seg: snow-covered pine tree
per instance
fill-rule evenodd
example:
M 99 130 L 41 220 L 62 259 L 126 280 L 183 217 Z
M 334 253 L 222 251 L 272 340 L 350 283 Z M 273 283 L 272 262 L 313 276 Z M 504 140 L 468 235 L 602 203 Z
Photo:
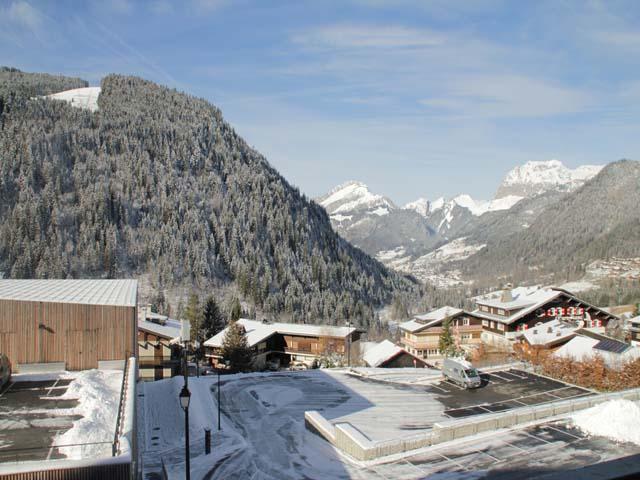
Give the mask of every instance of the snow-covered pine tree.
M 224 360 L 229 362 L 229 365 L 232 371 L 246 371 L 250 369 L 251 365 L 251 351 L 248 345 L 244 328 L 236 321 L 232 321 L 228 327 L 223 342 L 222 349 L 222 353 Z
M 455 353 L 456 349 L 451 327 L 451 321 L 448 317 L 443 323 L 442 332 L 439 339 L 439 349 L 441 354 L 445 356 L 449 356 Z
M 203 311 L 203 318 L 201 328 L 201 336 L 205 341 L 223 330 L 225 326 L 225 320 L 215 299 L 212 295 L 206 299 Z

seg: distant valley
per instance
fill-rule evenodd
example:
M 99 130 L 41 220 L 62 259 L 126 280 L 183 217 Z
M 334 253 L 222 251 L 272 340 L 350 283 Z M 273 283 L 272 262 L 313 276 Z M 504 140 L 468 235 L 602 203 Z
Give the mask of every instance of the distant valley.
M 606 166 L 588 165 L 570 169 L 557 160 L 528 162 L 507 172 L 493 199 L 487 201 L 474 199 L 465 193 L 449 199 L 439 198 L 431 200 L 424 197 L 400 207 L 383 194 L 371 192 L 364 183 L 353 181 L 338 186 L 316 201 L 326 209 L 336 232 L 389 267 L 439 287 L 453 287 L 492 276 L 503 276 L 521 280 L 534 280 L 543 276 L 556 273 L 551 265 L 545 265 L 545 256 L 554 257 L 559 248 L 553 244 L 546 245 L 545 225 L 552 223 L 557 211 L 562 208 L 566 219 L 577 224 L 586 224 L 593 213 L 600 210 L 607 212 L 620 209 L 616 200 L 608 202 L 606 194 L 591 194 L 580 203 L 574 199 L 585 197 L 583 192 L 604 189 L 610 192 L 625 188 L 606 180 L 609 176 L 628 177 L 626 188 L 628 197 L 637 198 L 639 191 L 636 172 L 639 163 L 631 161 L 615 162 Z M 579 275 L 589 262 L 617 253 L 633 256 L 632 248 L 620 248 L 595 230 L 591 230 L 584 243 L 601 245 L 598 251 L 584 254 L 584 264 L 572 268 L 571 275 Z M 610 228 L 633 229 L 635 214 L 630 211 L 622 215 L 613 215 Z M 536 252 L 517 257 L 513 253 L 529 249 Z M 540 243 L 530 249 L 526 244 L 536 241 Z M 568 227 L 568 236 L 574 227 Z M 573 205 L 568 212 L 567 205 Z

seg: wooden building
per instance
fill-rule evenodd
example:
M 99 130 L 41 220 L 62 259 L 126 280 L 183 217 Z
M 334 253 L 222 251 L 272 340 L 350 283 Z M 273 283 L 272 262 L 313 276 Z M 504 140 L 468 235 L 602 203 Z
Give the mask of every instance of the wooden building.
M 19 371 L 20 365 L 39 363 L 64 363 L 67 370 L 80 370 L 98 368 L 98 362 L 120 360 L 137 355 L 136 326 L 137 280 L 13 280 L 1 279 L 0 284 L 0 351 L 8 356 L 15 369 Z
M 628 320 L 628 336 L 630 341 L 632 345 L 636 346 L 640 346 L 640 315 L 635 317 Z
M 474 315 L 461 309 L 445 306 L 425 314 L 415 316 L 412 320 L 403 323 L 399 325 L 402 335 L 400 341 L 403 347 L 411 354 L 436 364 L 443 356 L 439 349 L 440 337 L 443 331 L 443 323 L 448 319 L 451 323 L 452 332 L 454 340 L 459 347 L 465 349 L 481 343 L 482 330 L 482 320 Z
M 366 351 L 363 356 L 363 360 L 367 366 L 375 368 L 424 368 L 428 367 L 427 363 L 422 359 L 410 353 L 401 347 L 388 340 L 384 340 Z
M 472 313 L 482 319 L 483 333 L 483 342 L 509 345 L 529 329 L 557 320 L 567 323 L 571 323 L 580 328 L 589 328 L 604 332 L 610 321 L 615 320 L 619 321 L 618 317 L 606 311 L 581 300 L 571 293 L 560 288 L 520 287 L 513 289 L 509 288 L 473 298 L 477 307 Z
M 248 344 L 254 355 L 253 364 L 255 368 L 263 368 L 268 360 L 279 360 L 282 365 L 286 365 L 293 361 L 299 361 L 309 365 L 325 356 L 336 356 L 346 360 L 350 354 L 350 349 L 354 349 L 354 344 L 359 341 L 360 333 L 354 327 L 342 327 L 321 325 L 274 323 L 243 319 L 237 321 L 244 329 Z M 221 353 L 222 342 L 226 333 L 226 329 L 204 343 L 207 357 L 211 359 L 212 363 L 216 363 L 222 358 Z
M 138 334 L 139 372 L 142 380 L 158 380 L 171 377 L 180 374 L 181 346 L 174 341 L 180 334 L 181 322 L 151 311 L 151 306 L 139 306 L 138 315 Z

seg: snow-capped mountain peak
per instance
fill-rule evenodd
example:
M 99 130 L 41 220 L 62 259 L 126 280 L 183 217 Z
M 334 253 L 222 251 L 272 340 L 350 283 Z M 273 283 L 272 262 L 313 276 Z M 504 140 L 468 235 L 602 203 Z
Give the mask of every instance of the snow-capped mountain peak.
M 534 196 L 551 190 L 562 191 L 572 191 L 596 175 L 604 167 L 591 165 L 581 166 L 571 170 L 559 161 L 554 159 L 546 161 L 531 161 L 514 168 L 508 172 L 498 190 L 495 197 L 497 199 L 512 195 L 524 197 Z
M 379 215 L 384 215 L 397 208 L 388 198 L 371 192 L 366 184 L 358 181 L 349 181 L 336 187 L 324 196 L 318 199 L 318 203 L 325 208 L 332 217 L 335 215 L 345 215 L 355 212 L 367 212 Z
M 415 201 L 408 203 L 402 207 L 403 209 L 416 211 L 417 213 L 426 218 L 432 210 L 432 202 L 426 199 L 421 197 Z

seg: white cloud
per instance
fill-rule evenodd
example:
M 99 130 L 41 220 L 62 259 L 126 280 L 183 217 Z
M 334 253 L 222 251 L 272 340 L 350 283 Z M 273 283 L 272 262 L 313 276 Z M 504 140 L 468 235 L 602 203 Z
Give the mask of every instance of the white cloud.
M 538 117 L 574 113 L 585 110 L 593 101 L 592 95 L 580 90 L 556 85 L 547 81 L 520 75 L 508 74 L 504 75 L 489 74 L 460 77 L 452 80 L 447 87 L 447 95 L 443 97 L 429 98 L 419 101 L 425 106 L 449 110 L 463 116 L 504 117 Z
M 43 17 L 39 10 L 38 10 L 25 1 L 18 1 L 10 4 L 6 11 L 6 18 L 13 23 L 26 27 L 32 30 L 37 30 L 41 25 L 43 21 Z
M 294 35 L 292 40 L 296 43 L 309 47 L 330 48 L 403 48 L 428 47 L 442 44 L 445 40 L 444 36 L 427 30 L 409 28 L 402 26 L 386 25 L 331 25 L 314 29 Z

